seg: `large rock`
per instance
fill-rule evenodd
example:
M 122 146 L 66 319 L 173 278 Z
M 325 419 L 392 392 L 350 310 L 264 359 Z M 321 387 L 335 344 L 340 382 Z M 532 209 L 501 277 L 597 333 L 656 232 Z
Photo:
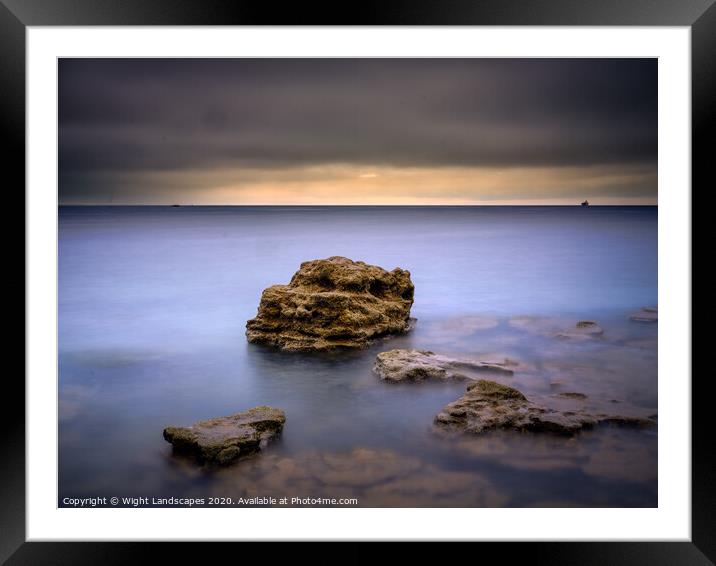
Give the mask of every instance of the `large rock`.
M 435 425 L 468 433 L 477 434 L 496 429 L 506 429 L 535 432 L 552 432 L 567 435 L 572 435 L 584 429 L 591 428 L 600 423 L 606 423 L 624 426 L 647 427 L 656 425 L 653 419 L 631 415 L 618 415 L 599 412 L 590 412 L 577 407 L 559 408 L 549 408 L 530 401 L 518 390 L 492 381 L 479 380 L 468 385 L 465 395 L 445 407 L 435 418 Z M 569 398 L 562 401 L 569 402 Z
M 171 443 L 176 452 L 192 456 L 200 463 L 226 465 L 241 457 L 256 453 L 281 433 L 286 419 L 284 413 L 281 409 L 265 406 L 259 406 L 246 411 L 229 416 L 200 421 L 189 427 L 166 427 L 163 432 L 164 439 Z
M 313 351 L 363 347 L 375 338 L 408 331 L 411 327 L 410 310 L 413 303 L 414 287 L 408 271 L 398 268 L 390 272 L 379 267 L 341 257 L 336 256 L 302 263 L 288 285 L 275 285 L 263 291 L 256 318 L 248 321 L 246 335 L 249 342 L 268 344 L 287 351 Z
M 395 349 L 378 354 L 373 369 L 383 380 L 394 382 L 409 382 L 429 380 L 439 381 L 472 379 L 475 373 L 492 372 L 508 375 L 514 374 L 511 367 L 518 364 L 508 359 L 501 362 L 489 362 L 450 358 L 427 350 L 405 349 Z

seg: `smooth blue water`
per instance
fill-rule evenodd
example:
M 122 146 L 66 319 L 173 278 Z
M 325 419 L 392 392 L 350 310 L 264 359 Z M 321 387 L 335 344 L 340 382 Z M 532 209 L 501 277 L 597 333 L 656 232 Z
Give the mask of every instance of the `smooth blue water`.
M 533 368 L 512 382 L 527 394 L 545 394 L 562 387 L 651 409 L 657 406 L 656 325 L 629 322 L 629 312 L 657 303 L 657 207 L 61 207 L 59 213 L 59 326 L 60 496 L 174 496 L 257 493 L 268 495 L 301 491 L 359 497 L 362 505 L 502 505 L 656 506 L 656 431 L 597 430 L 569 440 L 497 433 L 485 438 L 436 439 L 430 423 L 440 407 L 462 395 L 464 384 L 387 386 L 370 371 L 376 353 L 392 347 L 424 347 L 441 353 L 474 356 L 506 354 Z M 255 315 L 262 289 L 288 280 L 304 260 L 341 255 L 391 269 L 397 266 L 410 270 L 416 288 L 413 312 L 419 323 L 413 333 L 357 351 L 333 356 L 288 355 L 246 343 L 244 322 Z M 167 424 L 186 425 L 200 419 L 229 414 L 260 404 L 284 407 L 288 418 L 282 441 L 258 458 L 219 472 L 203 472 L 174 458 L 160 433 Z M 605 340 L 573 344 L 510 324 L 512 317 L 540 316 L 538 327 L 567 327 L 580 319 L 597 320 L 605 330 Z

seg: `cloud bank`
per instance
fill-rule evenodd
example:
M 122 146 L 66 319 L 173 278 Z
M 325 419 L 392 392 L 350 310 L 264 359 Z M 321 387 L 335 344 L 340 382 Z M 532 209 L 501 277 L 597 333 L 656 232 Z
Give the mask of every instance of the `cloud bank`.
M 59 202 L 160 204 L 173 202 L 227 204 L 411 204 L 572 201 L 583 196 L 606 202 L 656 202 L 657 116 L 657 64 L 655 59 L 60 59 L 59 68 Z

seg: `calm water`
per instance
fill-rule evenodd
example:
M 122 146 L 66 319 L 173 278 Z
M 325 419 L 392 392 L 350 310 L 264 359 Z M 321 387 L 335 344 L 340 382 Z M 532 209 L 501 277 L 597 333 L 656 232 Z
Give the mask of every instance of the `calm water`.
M 561 391 L 580 391 L 595 401 L 617 400 L 616 407 L 634 406 L 657 413 L 657 324 L 629 322 L 629 313 L 657 302 L 657 207 L 61 207 L 59 213 L 59 497 L 68 497 L 200 497 L 221 496 L 356 497 L 363 506 L 651 506 L 657 505 L 657 432 L 602 428 L 571 439 L 500 432 L 477 437 L 436 435 L 431 425 L 435 413 L 464 392 L 464 384 L 383 384 L 370 372 L 376 353 L 394 347 L 419 347 L 464 357 L 507 356 L 520 360 L 527 369 L 506 380 L 528 395 L 553 395 Z M 419 323 L 413 333 L 379 343 L 366 350 L 329 356 L 285 354 L 245 342 L 244 323 L 255 315 L 262 289 L 288 281 L 303 260 L 342 255 L 391 269 L 397 266 L 410 270 L 416 289 L 413 312 Z M 173 456 L 161 433 L 164 427 L 237 412 L 263 403 L 284 408 L 288 420 L 281 440 L 257 457 L 219 471 L 207 472 Z M 604 339 L 576 342 L 556 340 L 549 334 L 583 319 L 597 320 L 605 330 Z

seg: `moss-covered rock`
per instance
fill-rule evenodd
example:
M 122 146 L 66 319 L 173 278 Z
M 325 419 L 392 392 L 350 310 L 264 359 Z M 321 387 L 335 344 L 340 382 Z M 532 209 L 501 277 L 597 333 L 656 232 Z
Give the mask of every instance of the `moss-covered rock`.
M 656 420 L 638 415 L 618 414 L 611 414 L 598 411 L 591 412 L 577 407 L 546 407 L 531 401 L 517 389 L 487 380 L 478 380 L 468 385 L 466 394 L 444 407 L 435 418 L 435 424 L 440 427 L 475 434 L 497 429 L 504 429 L 528 432 L 549 432 L 570 435 L 602 423 L 620 426 L 645 427 L 655 426 Z
M 256 453 L 281 433 L 286 419 L 284 413 L 281 409 L 265 406 L 259 406 L 237 414 L 200 421 L 189 427 L 166 427 L 163 432 L 164 438 L 173 445 L 174 451 L 194 458 L 200 463 L 227 465 L 241 457 Z

